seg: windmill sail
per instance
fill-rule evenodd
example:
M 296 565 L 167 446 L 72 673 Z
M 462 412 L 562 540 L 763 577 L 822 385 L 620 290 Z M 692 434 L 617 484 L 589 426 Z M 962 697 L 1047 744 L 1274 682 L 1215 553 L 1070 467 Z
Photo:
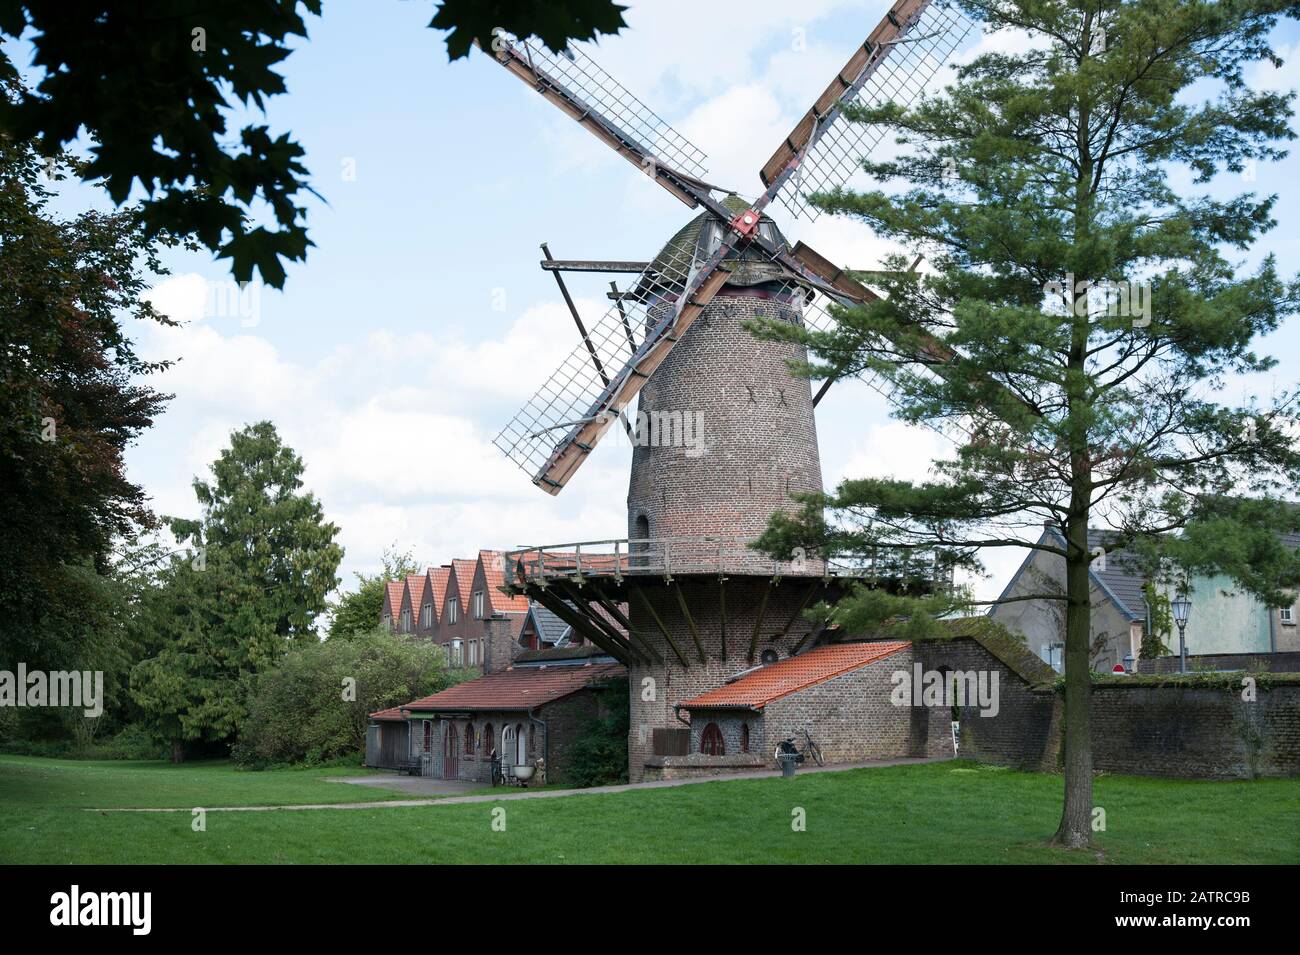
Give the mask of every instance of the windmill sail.
M 844 185 L 883 138 L 884 127 L 850 122 L 842 115 L 845 104 L 872 106 L 893 102 L 905 106 L 915 101 L 974 25 L 949 1 L 899 0 L 769 160 L 760 174 L 765 186 L 778 185 L 780 201 L 794 217 L 816 218 L 820 212 L 805 201 L 809 193 L 829 191 Z
M 535 484 L 555 495 L 585 459 L 619 412 L 626 408 L 649 377 L 726 280 L 728 274 L 720 263 L 731 239 L 703 256 L 701 242 L 672 243 L 641 273 L 633 284 L 589 330 L 556 370 L 494 439 L 494 444 L 533 478 Z
M 657 181 L 691 208 L 697 204 L 690 188 L 705 174 L 705 154 L 573 44 L 561 53 L 554 53 L 534 39 L 518 39 L 502 33 L 494 39 L 492 54 L 497 61 L 621 155 Z

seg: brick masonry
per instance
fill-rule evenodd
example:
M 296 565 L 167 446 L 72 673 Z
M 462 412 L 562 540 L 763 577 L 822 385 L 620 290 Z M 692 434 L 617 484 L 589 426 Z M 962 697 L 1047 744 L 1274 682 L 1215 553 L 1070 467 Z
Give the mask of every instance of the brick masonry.
M 1300 776 L 1300 686 L 1289 684 L 1258 689 L 1256 702 L 1242 701 L 1239 687 L 1151 686 L 1135 681 L 1131 684 L 1099 684 L 1092 688 L 1090 718 L 1094 770 L 1114 773 L 1189 778 L 1253 778 L 1257 776 Z M 1060 768 L 1063 700 L 1051 687 L 1030 684 L 972 639 L 919 643 L 914 652 L 928 670 L 993 668 L 999 672 L 1000 702 L 998 716 L 982 717 L 972 710 L 961 712 L 960 756 L 1027 770 L 1056 771 Z
M 759 536 L 775 509 L 789 507 L 793 493 L 821 491 L 822 483 L 810 380 L 792 377 L 786 361 L 807 356 L 802 346 L 757 340 L 741 323 L 762 316 L 791 318 L 794 306 L 751 297 L 728 286 L 714 299 L 641 390 L 638 411 L 701 413 L 703 453 L 678 446 L 635 446 L 628 495 L 628 537 L 701 539 L 709 536 L 750 540 Z M 757 552 L 752 558 L 738 553 L 725 565 L 735 572 L 769 565 Z M 706 562 L 713 552 L 703 547 L 699 560 Z

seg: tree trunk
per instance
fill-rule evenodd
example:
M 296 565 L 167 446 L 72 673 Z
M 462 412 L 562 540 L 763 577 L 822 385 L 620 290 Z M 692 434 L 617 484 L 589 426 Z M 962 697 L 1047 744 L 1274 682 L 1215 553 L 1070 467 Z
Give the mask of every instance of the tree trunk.
M 184 762 L 184 742 L 180 739 L 173 739 L 171 750 L 171 763 L 178 764 Z
M 1067 527 L 1068 551 L 1066 566 L 1066 608 L 1064 731 L 1064 803 L 1060 823 L 1052 842 L 1067 848 L 1087 848 L 1091 843 L 1092 789 L 1093 785 L 1090 737 L 1091 651 L 1089 564 L 1091 558 L 1087 546 L 1087 513 L 1085 509 L 1085 517 L 1071 518 Z

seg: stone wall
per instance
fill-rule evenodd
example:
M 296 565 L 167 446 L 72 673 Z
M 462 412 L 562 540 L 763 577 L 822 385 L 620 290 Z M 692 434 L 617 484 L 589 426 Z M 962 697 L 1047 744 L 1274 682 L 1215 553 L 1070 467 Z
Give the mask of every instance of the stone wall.
M 1256 689 L 1256 699 L 1250 703 L 1241 698 L 1242 687 L 1233 679 L 1211 686 L 1136 677 L 1115 677 L 1092 687 L 1090 719 L 1094 769 L 1103 772 L 1188 778 L 1245 778 L 1300 775 L 1300 684 L 1289 679 Z M 960 756 L 1027 770 L 1058 771 L 1061 758 L 1063 699 L 1053 687 L 1017 671 L 974 639 L 919 643 L 914 652 L 929 670 L 997 668 L 1000 692 L 998 715 L 984 718 L 973 707 L 961 711 Z
M 1188 661 L 1189 670 L 1214 670 L 1218 671 L 1260 669 L 1275 673 L 1300 672 L 1300 652 L 1278 652 L 1271 653 L 1215 654 L 1189 654 Z M 1180 661 L 1177 655 L 1137 661 L 1138 672 L 1144 674 L 1166 674 L 1179 673 Z

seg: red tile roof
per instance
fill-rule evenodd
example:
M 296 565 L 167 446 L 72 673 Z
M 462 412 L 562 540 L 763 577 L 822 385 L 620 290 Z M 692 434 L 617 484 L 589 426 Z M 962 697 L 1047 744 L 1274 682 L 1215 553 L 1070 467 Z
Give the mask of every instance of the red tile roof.
M 499 589 L 505 585 L 505 576 L 503 568 L 503 552 L 488 550 L 479 550 L 478 561 L 482 566 L 487 588 L 487 598 L 494 612 L 527 614 L 529 605 L 528 598 L 521 594 L 508 596 Z
M 407 575 L 406 585 L 410 594 L 412 614 L 417 626 L 419 621 L 422 607 L 424 602 L 425 590 L 427 583 L 427 578 L 424 573 Z
M 399 622 L 402 599 L 405 581 L 387 581 L 386 588 L 386 608 L 395 625 Z
M 476 561 L 467 559 L 452 559 L 452 573 L 456 576 L 458 593 L 461 606 L 462 615 L 467 615 L 469 611 L 469 603 L 471 595 Z
M 427 568 L 426 573 L 430 581 L 433 596 L 435 620 L 441 620 L 446 593 L 451 571 L 449 566 L 445 566 Z
M 681 704 L 684 709 L 741 708 L 760 709 L 770 702 L 892 655 L 910 647 L 908 642 L 890 641 L 882 642 L 827 645 L 772 664 Z
M 625 675 L 626 669 L 618 663 L 566 665 L 511 668 L 460 684 L 408 704 L 401 709 L 415 711 L 472 710 L 478 711 L 499 710 L 513 711 L 530 709 L 566 696 L 596 682 Z
M 404 720 L 400 707 L 393 707 L 369 714 L 370 719 L 382 721 L 400 721 Z

